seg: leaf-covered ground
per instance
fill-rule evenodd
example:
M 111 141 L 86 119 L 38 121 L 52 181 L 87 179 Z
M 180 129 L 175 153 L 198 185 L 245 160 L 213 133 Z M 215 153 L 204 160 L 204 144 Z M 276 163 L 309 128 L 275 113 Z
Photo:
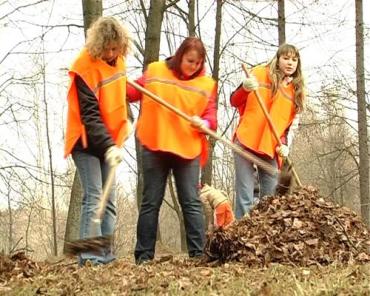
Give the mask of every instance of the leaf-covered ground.
M 16 262 L 14 268 L 7 273 L 7 280 L 2 273 L 0 285 L 0 295 L 370 295 L 370 264 L 339 266 L 333 264 L 328 266 L 295 267 L 277 264 L 273 264 L 267 268 L 249 268 L 241 263 L 231 262 L 223 264 L 205 263 L 194 261 L 180 255 L 159 258 L 153 263 L 141 266 L 136 266 L 131 259 L 122 258 L 108 265 L 96 267 L 92 266 L 78 267 L 76 263 L 66 259 L 57 263 L 35 263 L 25 258 Z
M 207 256 L 201 260 L 192 260 L 183 255 L 173 254 L 158 256 L 156 260 L 146 265 L 136 266 L 131 258 L 122 258 L 105 266 L 86 266 L 81 268 L 71 259 L 65 258 L 56 263 L 34 262 L 21 253 L 5 256 L 0 254 L 0 295 L 265 295 L 370 295 L 370 242 L 369 229 L 357 215 L 350 210 L 323 199 L 314 188 L 304 188 L 285 196 L 272 196 L 261 201 L 253 210 L 250 216 L 245 217 L 225 230 L 217 230 L 208 237 L 206 249 Z

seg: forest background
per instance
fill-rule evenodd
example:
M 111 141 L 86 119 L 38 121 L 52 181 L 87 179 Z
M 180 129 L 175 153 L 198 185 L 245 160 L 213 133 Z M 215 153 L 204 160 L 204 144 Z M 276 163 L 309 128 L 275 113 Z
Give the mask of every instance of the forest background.
M 191 33 L 201 37 L 207 48 L 207 67 L 210 74 L 218 80 L 218 100 L 219 134 L 230 139 L 238 120 L 235 110 L 229 105 L 229 96 L 243 78 L 242 63 L 252 66 L 270 59 L 284 39 L 300 48 L 307 89 L 307 103 L 299 129 L 296 134 L 291 155 L 302 182 L 319 188 L 322 195 L 352 209 L 369 221 L 369 141 L 368 137 L 369 117 L 369 70 L 366 63 L 369 59 L 369 15 L 364 15 L 363 26 L 356 25 L 356 8 L 362 1 L 294 1 L 219 1 L 195 1 L 191 0 L 167 1 L 108 1 L 46 0 L 9 1 L 5 0 L 0 3 L 0 138 L 0 250 L 9 253 L 17 249 L 25 249 L 30 256 L 39 259 L 61 254 L 64 240 L 77 238 L 78 224 L 79 188 L 75 178 L 75 169 L 71 159 L 63 159 L 64 128 L 66 111 L 67 70 L 84 43 L 84 24 L 88 4 L 101 5 L 103 15 L 113 15 L 129 27 L 134 44 L 127 61 L 129 78 L 141 76 L 143 66 L 153 60 L 171 55 L 184 38 Z M 116 251 L 123 255 L 131 254 L 135 239 L 137 212 L 142 188 L 140 165 L 135 139 L 132 135 L 125 146 L 125 161 L 120 165 L 117 176 L 119 183 L 117 191 L 118 217 L 115 239 Z M 172 182 L 170 182 L 161 214 L 158 239 L 161 247 L 177 251 L 185 251 L 181 214 Z M 233 156 L 229 148 L 216 142 L 210 163 L 202 173 L 203 179 L 234 198 L 234 179 Z M 137 117 L 139 105 L 131 105 L 133 117 Z M 363 11 L 369 11 L 369 1 L 363 1 Z

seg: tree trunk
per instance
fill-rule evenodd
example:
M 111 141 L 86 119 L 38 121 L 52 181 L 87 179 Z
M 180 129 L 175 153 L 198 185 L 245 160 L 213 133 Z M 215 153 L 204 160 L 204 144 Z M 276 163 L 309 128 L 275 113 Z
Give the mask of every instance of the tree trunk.
M 217 0 L 216 15 L 215 39 L 214 41 L 213 64 L 212 76 L 217 82 L 219 79 L 219 75 L 220 53 L 221 34 L 222 26 L 222 10 L 223 0 Z M 213 158 L 213 154 L 215 143 L 215 138 L 209 138 L 209 156 L 208 161 L 206 165 L 203 169 L 201 179 L 202 184 L 207 184 L 212 185 Z M 216 98 L 216 107 L 218 104 L 218 98 Z
M 188 32 L 189 36 L 193 36 L 197 35 L 195 33 L 195 0 L 189 0 L 188 7 Z
M 157 61 L 159 58 L 160 41 L 161 33 L 161 29 L 163 18 L 164 13 L 166 8 L 166 0 L 150 0 L 150 6 L 148 15 L 146 19 L 145 44 L 143 70 L 145 70 L 147 65 L 152 62 Z M 138 210 L 140 210 L 140 206 L 142 201 L 143 185 L 143 180 L 142 157 L 141 152 L 142 148 L 137 138 L 135 142 L 137 162 L 137 189 L 136 193 L 137 197 L 137 202 Z M 160 240 L 160 227 L 158 227 L 157 236 L 157 241 Z
M 279 45 L 285 43 L 286 39 L 285 24 L 286 26 L 285 17 L 285 0 L 278 0 L 278 39 Z
M 83 14 L 84 26 L 85 38 L 87 30 L 90 26 L 98 17 L 102 16 L 102 11 L 103 9 L 102 4 L 102 0 L 82 0 Z
M 370 225 L 370 207 L 369 184 L 369 160 L 368 137 L 366 109 L 365 89 L 364 72 L 364 42 L 363 29 L 364 25 L 363 20 L 363 5 L 362 0 L 355 0 L 356 26 L 356 73 L 357 95 L 358 121 L 359 154 L 359 169 L 360 191 L 361 213 L 364 220 L 367 225 Z
M 148 64 L 154 61 L 157 61 L 159 57 L 161 30 L 164 12 L 166 8 L 166 0 L 151 0 L 150 3 L 149 13 L 147 19 L 147 26 L 145 34 L 145 40 L 144 63 L 144 70 Z
M 79 237 L 80 222 L 81 206 L 82 189 L 81 185 L 77 171 L 75 172 L 71 193 L 71 196 L 68 213 L 66 225 L 66 230 L 64 238 L 65 242 L 77 240 Z M 65 249 L 63 251 L 65 253 Z
M 279 46 L 285 43 L 286 39 L 286 29 L 285 8 L 285 0 L 278 0 L 278 44 Z M 289 175 L 292 173 L 288 171 L 292 170 L 291 169 L 288 163 L 284 159 L 281 169 L 281 174 L 284 175 Z M 292 178 L 292 182 L 295 182 L 295 178 Z M 258 197 L 259 195 L 259 190 L 258 192 Z
M 77 172 L 75 172 L 72 188 L 70 201 L 67 220 L 66 226 L 65 237 L 65 241 L 76 240 L 79 236 L 79 228 L 81 211 L 82 195 L 82 190 L 79 178 Z M 84 21 L 84 28 L 85 38 L 87 30 L 92 23 L 98 18 L 102 15 L 102 0 L 82 0 L 83 13 Z M 65 243 L 64 245 L 64 251 L 65 249 Z
M 10 254 L 10 253 L 13 248 L 13 214 L 11 206 L 11 202 L 10 191 L 11 190 L 9 184 L 8 186 L 7 199 L 8 205 L 9 219 L 9 223 L 8 234 L 9 232 L 8 239 L 8 248 L 7 253 Z
M 173 204 L 173 208 L 176 213 L 177 216 L 179 221 L 180 235 L 181 241 L 180 239 L 181 247 L 181 251 L 183 252 L 187 252 L 186 232 L 184 222 L 184 218 L 177 198 L 177 194 L 174 189 L 172 175 L 169 179 L 169 190 L 170 194 Z
M 53 255 L 56 256 L 58 255 L 57 232 L 56 212 L 55 197 L 55 187 L 54 176 L 53 161 L 52 152 L 51 145 L 52 147 L 50 136 L 48 102 L 47 104 L 46 73 L 45 52 L 43 47 L 42 58 L 42 68 L 43 90 L 43 100 L 45 108 L 45 117 L 46 139 L 48 151 L 49 163 L 50 174 L 51 192 L 51 203 L 52 219 L 53 245 Z M 42 45 L 44 48 L 44 40 L 42 37 Z

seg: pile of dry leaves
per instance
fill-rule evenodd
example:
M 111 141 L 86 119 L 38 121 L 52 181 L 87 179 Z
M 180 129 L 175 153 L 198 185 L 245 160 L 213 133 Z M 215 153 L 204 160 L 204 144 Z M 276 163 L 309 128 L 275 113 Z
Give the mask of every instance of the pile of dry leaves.
M 325 200 L 319 195 L 317 190 L 311 187 L 306 187 L 287 195 L 266 197 L 254 208 L 250 214 L 223 231 L 216 231 L 210 236 L 206 247 L 207 255 L 212 259 L 218 259 L 222 261 L 236 260 L 251 266 L 265 266 L 271 263 L 291 264 L 296 266 L 325 265 L 335 262 L 342 263 L 363 263 L 370 262 L 370 238 L 369 229 L 354 212 L 349 209 Z
M 33 276 L 36 271 L 36 273 L 40 269 L 39 265 L 35 262 L 29 259 L 23 251 L 22 251 L 9 255 L 5 255 L 0 253 L 0 283 L 5 282 L 11 278 L 15 277 L 19 277 L 28 278 Z
M 226 230 L 213 232 L 207 243 L 206 250 L 209 260 L 191 260 L 186 257 L 169 255 L 161 257 L 147 265 L 136 266 L 132 258 L 121 258 L 115 262 L 103 267 L 88 266 L 80 269 L 75 261 L 65 259 L 53 264 L 45 262 L 36 263 L 26 257 L 24 252 L 18 252 L 7 256 L 0 254 L 0 294 L 19 295 L 39 294 L 58 295 L 87 295 L 92 289 L 100 295 L 124 295 L 144 292 L 177 294 L 182 291 L 202 289 L 207 292 L 214 291 L 229 291 L 230 287 L 225 282 L 234 281 L 235 295 L 246 289 L 260 289 L 260 278 L 265 276 L 263 267 L 273 263 L 283 267 L 298 266 L 295 271 L 299 276 L 303 271 L 305 277 L 310 275 L 311 269 L 300 270 L 301 267 L 312 267 L 312 279 L 308 286 L 323 278 L 321 274 L 322 270 L 315 271 L 316 265 L 328 265 L 332 263 L 344 263 L 344 268 L 349 263 L 360 263 L 352 266 L 364 266 L 367 270 L 370 262 L 370 237 L 369 230 L 357 215 L 348 209 L 324 200 L 315 189 L 307 187 L 288 195 L 268 197 L 260 202 L 253 210 L 250 215 L 235 223 Z M 350 291 L 358 281 L 357 291 L 362 292 L 368 284 L 368 273 L 356 272 L 356 280 L 346 284 L 349 288 L 342 287 Z M 287 279 L 283 278 L 274 289 L 285 292 Z M 348 280 L 353 272 L 345 270 L 342 279 Z M 233 261 L 233 264 L 218 265 L 220 262 Z M 266 271 L 276 278 L 276 270 Z M 247 285 L 245 278 L 252 279 Z M 258 269 L 247 269 L 245 265 Z M 293 281 L 292 287 L 298 285 Z M 318 288 L 313 284 L 312 289 Z

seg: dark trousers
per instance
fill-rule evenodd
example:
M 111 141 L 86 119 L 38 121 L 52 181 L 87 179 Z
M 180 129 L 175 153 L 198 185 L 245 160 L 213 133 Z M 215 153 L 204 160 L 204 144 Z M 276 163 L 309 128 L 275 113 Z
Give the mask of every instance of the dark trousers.
M 154 257 L 159 212 L 164 196 L 168 176 L 171 169 L 174 176 L 179 201 L 183 214 L 186 233 L 188 252 L 190 257 L 199 256 L 203 253 L 205 230 L 202 205 L 198 195 L 198 191 L 197 187 L 199 180 L 200 167 L 198 158 L 190 160 L 184 159 L 171 153 L 157 151 L 153 151 L 143 148 L 143 167 L 144 187 L 142 203 L 140 209 L 137 227 L 137 241 L 135 251 L 135 259 L 137 263 L 153 259 Z

